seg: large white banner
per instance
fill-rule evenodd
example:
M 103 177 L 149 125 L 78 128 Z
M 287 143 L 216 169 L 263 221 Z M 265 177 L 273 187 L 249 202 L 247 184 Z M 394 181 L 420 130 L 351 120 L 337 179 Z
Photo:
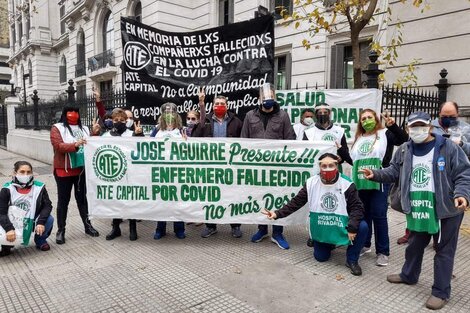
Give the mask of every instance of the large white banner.
M 298 193 L 307 179 L 312 175 L 313 165 L 324 152 L 336 152 L 336 147 L 330 142 L 317 142 L 230 138 L 190 138 L 186 141 L 177 139 L 159 140 L 153 138 L 91 137 L 85 148 L 85 156 L 87 172 L 87 194 L 90 218 L 130 218 L 150 220 L 220 223 L 271 224 L 285 225 L 292 224 L 304 224 L 309 211 L 305 207 L 286 218 L 271 222 L 259 212 L 263 207 L 272 210 L 280 208 Z
M 355 90 L 341 89 L 321 90 L 311 89 L 305 90 L 285 90 L 276 92 L 276 98 L 281 107 L 290 115 L 292 124 L 300 122 L 301 112 L 307 108 L 313 109 L 318 105 L 327 102 L 332 108 L 332 119 L 334 123 L 344 128 L 348 144 L 353 142 L 359 119 L 359 115 L 362 110 L 367 108 L 375 110 L 380 115 L 382 99 L 382 92 L 378 89 L 355 89 Z

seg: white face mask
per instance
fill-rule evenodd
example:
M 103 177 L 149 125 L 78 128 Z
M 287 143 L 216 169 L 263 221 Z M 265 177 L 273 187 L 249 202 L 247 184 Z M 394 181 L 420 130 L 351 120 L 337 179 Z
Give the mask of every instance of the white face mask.
M 428 138 L 429 134 L 430 127 L 428 126 L 421 126 L 417 127 L 410 127 L 409 130 L 409 135 L 412 141 L 419 144 L 420 143 L 422 143 Z
M 309 117 L 305 118 L 303 121 L 304 125 L 309 126 L 311 126 L 314 122 L 313 118 Z
M 30 182 L 30 181 L 32 177 L 32 175 L 16 175 L 16 178 L 18 182 L 25 185 L 29 182 Z
M 131 119 L 127 119 L 126 122 L 126 126 L 129 130 L 131 128 L 134 123 L 135 122 Z

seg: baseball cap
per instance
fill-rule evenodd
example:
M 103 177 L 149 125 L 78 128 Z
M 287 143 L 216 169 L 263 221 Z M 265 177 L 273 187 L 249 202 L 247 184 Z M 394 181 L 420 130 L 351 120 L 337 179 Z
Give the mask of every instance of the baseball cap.
M 430 124 L 431 122 L 431 117 L 428 113 L 421 111 L 411 113 L 408 117 L 408 120 L 407 125 L 409 126 L 413 124 L 418 122 L 422 122 L 426 124 Z

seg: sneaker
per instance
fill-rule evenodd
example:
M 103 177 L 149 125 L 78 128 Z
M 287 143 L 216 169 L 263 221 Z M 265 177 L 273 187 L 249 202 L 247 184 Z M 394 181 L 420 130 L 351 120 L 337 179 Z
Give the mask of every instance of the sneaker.
M 231 233 L 234 238 L 241 238 L 242 236 L 242 232 L 240 228 L 240 227 L 236 226 L 238 227 L 233 227 Z
M 360 256 L 362 256 L 367 253 L 370 253 L 371 252 L 371 248 L 369 247 L 364 247 L 361 249 Z
M 50 247 L 48 243 L 47 242 L 41 245 L 42 246 L 37 246 L 37 250 L 38 249 L 42 251 L 49 251 L 50 249 Z
M 282 234 L 278 234 L 274 235 L 274 233 L 272 237 L 271 236 L 271 241 L 275 243 L 280 247 L 278 248 L 285 249 L 289 249 L 289 245 L 287 241 L 285 239 Z
M 160 239 L 166 235 L 166 233 L 161 231 L 157 229 L 155 232 L 154 237 L 152 237 L 156 240 L 159 240 Z
M 179 239 L 185 239 L 186 237 L 186 236 L 184 231 L 179 231 L 181 232 L 175 232 L 175 236 Z
M 203 238 L 207 238 L 211 236 L 212 235 L 217 233 L 217 229 L 216 228 L 212 228 L 206 227 L 201 233 L 201 237 Z
M 378 255 L 377 253 L 376 265 L 379 266 L 387 266 L 389 261 L 389 260 L 388 256 L 379 253 Z
M 362 274 L 362 270 L 358 263 L 356 262 L 351 262 L 353 263 L 347 262 L 346 263 L 346 267 L 348 267 L 353 275 L 356 276 L 361 276 Z
M 256 243 L 262 241 L 263 239 L 268 237 L 268 236 L 267 232 L 263 232 L 265 231 L 258 230 L 258 232 L 253 235 L 251 239 L 252 242 Z
M 448 301 L 447 299 L 442 299 L 438 297 L 431 295 L 427 301 L 426 300 L 425 306 L 429 309 L 433 310 L 437 310 L 441 309 L 445 306 Z

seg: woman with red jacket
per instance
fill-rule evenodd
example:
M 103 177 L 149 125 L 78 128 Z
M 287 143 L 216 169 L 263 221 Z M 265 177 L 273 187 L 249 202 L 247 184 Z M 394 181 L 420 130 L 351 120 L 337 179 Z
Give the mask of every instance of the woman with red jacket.
M 68 207 L 71 198 L 72 186 L 74 189 L 74 194 L 82 221 L 85 229 L 85 233 L 93 237 L 99 237 L 98 231 L 93 228 L 88 218 L 88 209 L 86 195 L 85 175 L 83 146 L 90 135 L 88 127 L 82 125 L 78 107 L 66 106 L 63 110 L 61 118 L 59 123 L 54 124 L 51 130 L 50 137 L 54 152 L 54 159 L 53 163 L 54 171 L 54 175 L 57 185 L 58 198 L 57 211 L 57 220 L 58 230 L 56 236 L 56 244 L 65 244 L 65 230 Z

